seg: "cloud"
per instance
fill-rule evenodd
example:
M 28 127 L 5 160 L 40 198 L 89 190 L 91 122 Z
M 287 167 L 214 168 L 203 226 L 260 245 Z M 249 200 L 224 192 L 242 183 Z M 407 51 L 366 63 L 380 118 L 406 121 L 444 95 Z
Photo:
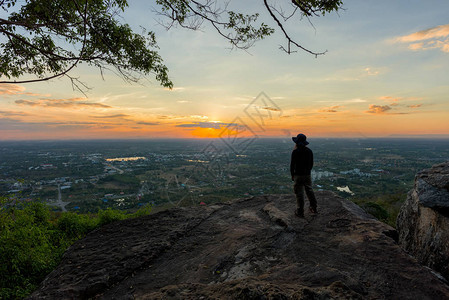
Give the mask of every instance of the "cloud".
M 314 102 L 321 103 L 333 103 L 333 104 L 337 102 L 342 103 L 365 103 L 369 101 L 363 99 L 355 98 L 356 99 L 342 100 L 319 100 Z
M 29 116 L 29 114 L 24 112 L 10 111 L 0 111 L 0 115 L 5 116 Z
M 411 50 L 420 50 L 424 48 L 424 43 L 420 42 L 422 43 L 414 43 L 409 45 L 408 48 Z
M 231 125 L 235 126 L 237 124 L 231 123 L 211 122 L 195 122 L 193 123 L 189 123 L 176 125 L 176 127 L 196 128 L 205 128 L 220 129 L 227 126 Z
M 370 105 L 369 106 L 369 110 L 365 112 L 367 113 L 378 114 L 384 114 L 388 111 L 391 110 L 391 107 L 387 105 L 376 105 L 372 104 Z
M 19 120 L 11 118 L 4 118 L 0 117 L 0 130 L 1 132 L 6 131 L 22 131 L 24 130 L 28 132 L 40 132 L 48 130 L 48 126 L 49 125 L 45 124 L 30 122 L 26 122 Z
M 194 119 L 198 119 L 204 121 L 208 119 L 209 119 L 209 117 L 204 115 L 190 115 L 189 118 Z
M 16 100 L 15 103 L 19 105 L 24 105 L 35 106 L 39 105 L 39 104 L 33 101 L 27 100 Z
M 280 109 L 273 107 L 262 107 L 262 109 L 263 109 L 271 111 L 282 111 Z
M 112 118 L 120 118 L 129 117 L 129 115 L 125 114 L 116 114 L 114 115 L 97 116 L 90 116 L 93 118 L 105 118 L 103 119 Z
M 192 101 L 184 100 L 178 100 L 177 103 L 189 103 Z
M 4 84 L 0 84 L 0 94 L 13 95 L 21 94 L 25 91 L 25 87 L 15 84 L 6 84 L 2 83 Z
M 19 105 L 28 106 L 50 107 L 63 108 L 84 108 L 88 107 L 97 108 L 110 108 L 112 107 L 101 103 L 97 103 L 85 102 L 86 98 L 71 98 L 69 99 L 50 99 L 28 100 L 16 100 L 15 103 Z
M 367 102 L 367 100 L 356 98 L 357 99 L 352 99 L 343 101 L 343 102 L 348 103 L 363 103 Z
M 333 107 L 328 107 L 320 109 L 319 112 L 324 112 L 335 113 L 339 111 L 337 109 L 343 106 L 331 106 Z
M 376 105 L 372 104 L 370 105 L 369 106 L 369 110 L 367 111 L 365 111 L 365 113 L 385 115 L 397 115 L 408 114 L 410 113 L 404 112 L 390 112 L 392 109 L 391 105 Z
M 35 96 L 48 97 L 51 95 L 49 94 L 44 94 L 46 95 L 28 92 L 25 92 L 26 88 L 20 85 L 16 84 L 10 84 L 2 83 L 4 84 L 0 84 L 0 95 L 20 95 Z
M 99 124 L 92 122 L 80 122 L 76 121 L 60 122 L 32 122 L 26 121 L 10 118 L 0 118 L 0 130 L 24 130 L 28 132 L 42 132 L 50 130 L 65 130 L 69 128 L 72 129 L 76 128 L 79 129 L 84 129 L 94 127 Z
M 160 125 L 160 123 L 154 122 L 148 122 L 140 121 L 142 122 L 137 122 L 137 124 L 151 126 L 156 125 Z
M 364 69 L 366 73 L 365 74 L 369 76 L 375 76 L 380 74 L 380 71 L 378 70 L 373 70 L 372 68 L 368 67 Z
M 168 115 L 160 115 L 156 117 L 159 119 L 165 120 L 178 119 L 182 119 L 186 118 L 186 116 L 182 116 Z
M 444 52 L 449 53 L 449 24 L 445 24 L 420 31 L 407 35 L 395 38 L 395 42 L 404 43 L 410 43 L 408 47 L 411 50 L 415 51 L 433 49 L 439 49 Z
M 402 99 L 404 98 L 399 97 L 385 96 L 381 96 L 383 97 L 379 97 L 379 99 L 391 102 L 397 102 Z
M 412 108 L 416 108 L 421 106 L 423 104 L 410 105 L 406 105 L 406 102 L 413 101 L 420 101 L 424 100 L 422 98 L 412 97 L 397 97 L 387 96 L 383 96 L 378 98 L 381 100 L 384 100 L 385 102 L 389 102 L 389 106 L 391 107 L 398 106 L 406 106 Z
M 363 103 L 367 102 L 367 100 L 361 99 L 350 99 L 352 100 L 348 100 L 344 102 L 351 103 Z
M 389 102 L 389 106 L 397 106 L 399 105 L 399 101 L 404 99 L 401 97 L 384 96 L 378 98 L 381 100 L 385 100 L 383 101 Z
M 398 38 L 397 37 L 398 41 L 405 42 L 412 42 L 425 40 L 449 36 L 449 24 L 445 24 L 420 31 L 404 36 Z
M 422 104 L 418 104 L 414 105 L 408 105 L 409 108 L 418 108 L 422 106 Z

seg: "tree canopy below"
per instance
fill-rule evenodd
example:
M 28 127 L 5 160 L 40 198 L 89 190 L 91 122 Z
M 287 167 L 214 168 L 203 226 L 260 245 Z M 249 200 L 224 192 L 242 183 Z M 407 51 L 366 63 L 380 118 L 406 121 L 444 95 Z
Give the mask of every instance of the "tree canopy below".
M 112 70 L 127 81 L 136 82 L 143 77 L 152 74 L 161 85 L 169 88 L 173 86 L 159 51 L 154 32 L 145 30 L 140 34 L 133 31 L 129 25 L 121 23 L 120 15 L 128 7 L 127 0 L 25 0 L 23 4 L 15 0 L 0 0 L 0 8 L 6 13 L 7 17 L 0 19 L 0 83 L 25 83 L 48 80 L 64 76 L 70 79 L 74 88 L 82 91 L 88 88 L 82 81 L 70 75 L 70 71 L 82 62 L 100 69 L 101 75 L 106 68 Z M 198 31 L 205 23 L 210 24 L 233 48 L 248 49 L 256 42 L 274 33 L 275 29 L 258 20 L 261 11 L 267 12 L 285 38 L 287 44 L 279 48 L 289 54 L 301 50 L 316 56 L 326 52 L 314 52 L 304 47 L 292 37 L 286 29 L 287 22 L 293 22 L 306 18 L 317 17 L 341 9 L 342 0 L 299 0 L 268 2 L 268 0 L 261 0 L 260 11 L 249 14 L 229 10 L 227 2 L 219 0 L 156 0 L 157 13 L 161 16 L 161 24 L 168 29 L 178 26 Z

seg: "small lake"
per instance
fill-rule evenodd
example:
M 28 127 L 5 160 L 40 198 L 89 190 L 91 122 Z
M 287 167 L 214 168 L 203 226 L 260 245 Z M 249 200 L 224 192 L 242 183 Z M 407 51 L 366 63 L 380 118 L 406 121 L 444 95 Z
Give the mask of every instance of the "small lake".
M 119 158 L 110 158 L 105 160 L 109 162 L 122 161 L 133 161 L 142 160 L 146 160 L 146 157 L 123 157 Z

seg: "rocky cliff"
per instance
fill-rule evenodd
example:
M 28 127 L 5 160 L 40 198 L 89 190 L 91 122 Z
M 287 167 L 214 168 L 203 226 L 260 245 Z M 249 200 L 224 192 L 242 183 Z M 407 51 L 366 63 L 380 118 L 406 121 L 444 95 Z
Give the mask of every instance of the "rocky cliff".
M 78 299 L 82 298 L 111 299 L 360 299 L 449 299 L 449 287 L 427 268 L 420 265 L 400 248 L 394 240 L 395 233 L 394 229 L 376 220 L 362 211 L 358 206 L 329 192 L 317 192 L 319 214 L 299 218 L 294 216 L 295 195 L 274 195 L 254 197 L 206 207 L 177 208 L 136 219 L 126 220 L 107 225 L 93 232 L 69 248 L 60 264 L 31 296 L 30 299 Z
M 416 175 L 414 187 L 409 193 L 406 201 L 402 207 L 398 217 L 397 226 L 399 233 L 399 240 L 404 249 L 417 258 L 419 262 L 430 267 L 439 272 L 449 280 L 449 162 L 433 166 L 432 168 L 422 171 Z

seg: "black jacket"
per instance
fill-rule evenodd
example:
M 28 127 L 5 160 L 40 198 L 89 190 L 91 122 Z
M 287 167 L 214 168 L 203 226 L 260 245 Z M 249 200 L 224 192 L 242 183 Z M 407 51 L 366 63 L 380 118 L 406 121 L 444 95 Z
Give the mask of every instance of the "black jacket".
M 313 165 L 313 154 L 312 150 L 307 147 L 303 146 L 299 146 L 297 149 L 293 150 L 291 157 L 290 171 L 292 176 L 297 175 L 310 175 Z

